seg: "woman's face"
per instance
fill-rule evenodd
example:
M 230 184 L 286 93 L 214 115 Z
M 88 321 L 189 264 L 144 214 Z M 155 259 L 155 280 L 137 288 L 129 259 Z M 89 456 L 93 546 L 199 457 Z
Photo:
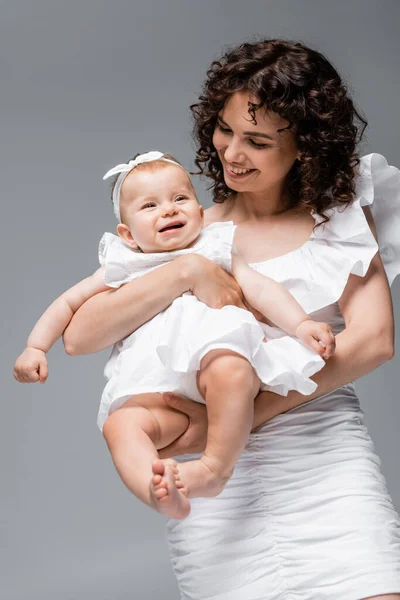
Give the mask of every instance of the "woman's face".
M 298 155 L 298 151 L 293 133 L 289 130 L 278 131 L 288 126 L 288 122 L 275 113 L 261 109 L 256 112 L 256 124 L 252 119 L 248 111 L 249 103 L 258 101 L 247 92 L 237 92 L 230 97 L 219 114 L 218 121 L 213 137 L 213 144 L 222 163 L 225 181 L 228 187 L 238 192 L 255 193 L 262 193 L 284 183 L 286 177 Z

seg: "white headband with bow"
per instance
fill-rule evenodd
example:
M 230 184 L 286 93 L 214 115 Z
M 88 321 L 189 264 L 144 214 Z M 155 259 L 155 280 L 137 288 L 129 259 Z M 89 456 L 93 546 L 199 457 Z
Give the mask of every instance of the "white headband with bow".
M 112 176 L 119 174 L 119 176 L 114 186 L 112 198 L 114 213 L 118 221 L 121 222 L 120 207 L 120 191 L 123 183 L 128 174 L 136 167 L 140 164 L 153 161 L 160 160 L 174 164 L 180 167 L 186 171 L 179 163 L 165 157 L 164 154 L 158 151 L 152 151 L 139 155 L 134 159 L 125 164 L 120 164 L 111 169 L 103 176 L 103 180 L 105 180 Z

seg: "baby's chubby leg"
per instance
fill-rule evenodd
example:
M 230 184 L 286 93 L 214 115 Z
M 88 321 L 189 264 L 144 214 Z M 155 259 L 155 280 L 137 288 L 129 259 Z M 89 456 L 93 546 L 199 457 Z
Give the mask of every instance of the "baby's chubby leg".
M 234 467 L 246 444 L 250 433 L 253 420 L 254 400 L 259 391 L 260 381 L 250 363 L 242 356 L 229 350 L 213 350 L 202 359 L 198 376 L 198 388 L 206 403 L 208 419 L 208 433 L 206 449 L 200 460 L 187 462 L 179 464 L 179 471 L 185 494 L 189 497 L 209 497 L 219 495 L 231 475 Z
M 175 461 L 171 460 L 161 461 L 158 456 L 157 449 L 167 446 L 184 432 L 188 425 L 188 417 L 168 407 L 158 392 L 133 396 L 107 418 L 103 428 L 103 432 L 115 466 L 123 482 L 136 497 L 150 507 L 170 517 L 180 519 L 186 517 L 190 510 L 190 502 L 179 487 L 179 476 Z

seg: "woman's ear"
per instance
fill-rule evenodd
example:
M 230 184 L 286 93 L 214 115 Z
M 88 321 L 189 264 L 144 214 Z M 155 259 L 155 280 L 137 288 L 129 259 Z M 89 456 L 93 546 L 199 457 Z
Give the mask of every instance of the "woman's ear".
M 134 239 L 130 230 L 127 225 L 121 223 L 117 225 L 117 232 L 119 236 L 127 245 L 133 249 L 139 249 L 138 245 Z

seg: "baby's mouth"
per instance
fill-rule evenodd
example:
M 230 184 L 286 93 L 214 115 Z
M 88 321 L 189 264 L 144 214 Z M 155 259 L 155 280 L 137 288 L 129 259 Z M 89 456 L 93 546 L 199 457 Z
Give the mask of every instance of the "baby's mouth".
M 172 223 L 168 225 L 159 230 L 159 233 L 161 233 L 172 230 L 181 228 L 185 225 L 182 223 Z

